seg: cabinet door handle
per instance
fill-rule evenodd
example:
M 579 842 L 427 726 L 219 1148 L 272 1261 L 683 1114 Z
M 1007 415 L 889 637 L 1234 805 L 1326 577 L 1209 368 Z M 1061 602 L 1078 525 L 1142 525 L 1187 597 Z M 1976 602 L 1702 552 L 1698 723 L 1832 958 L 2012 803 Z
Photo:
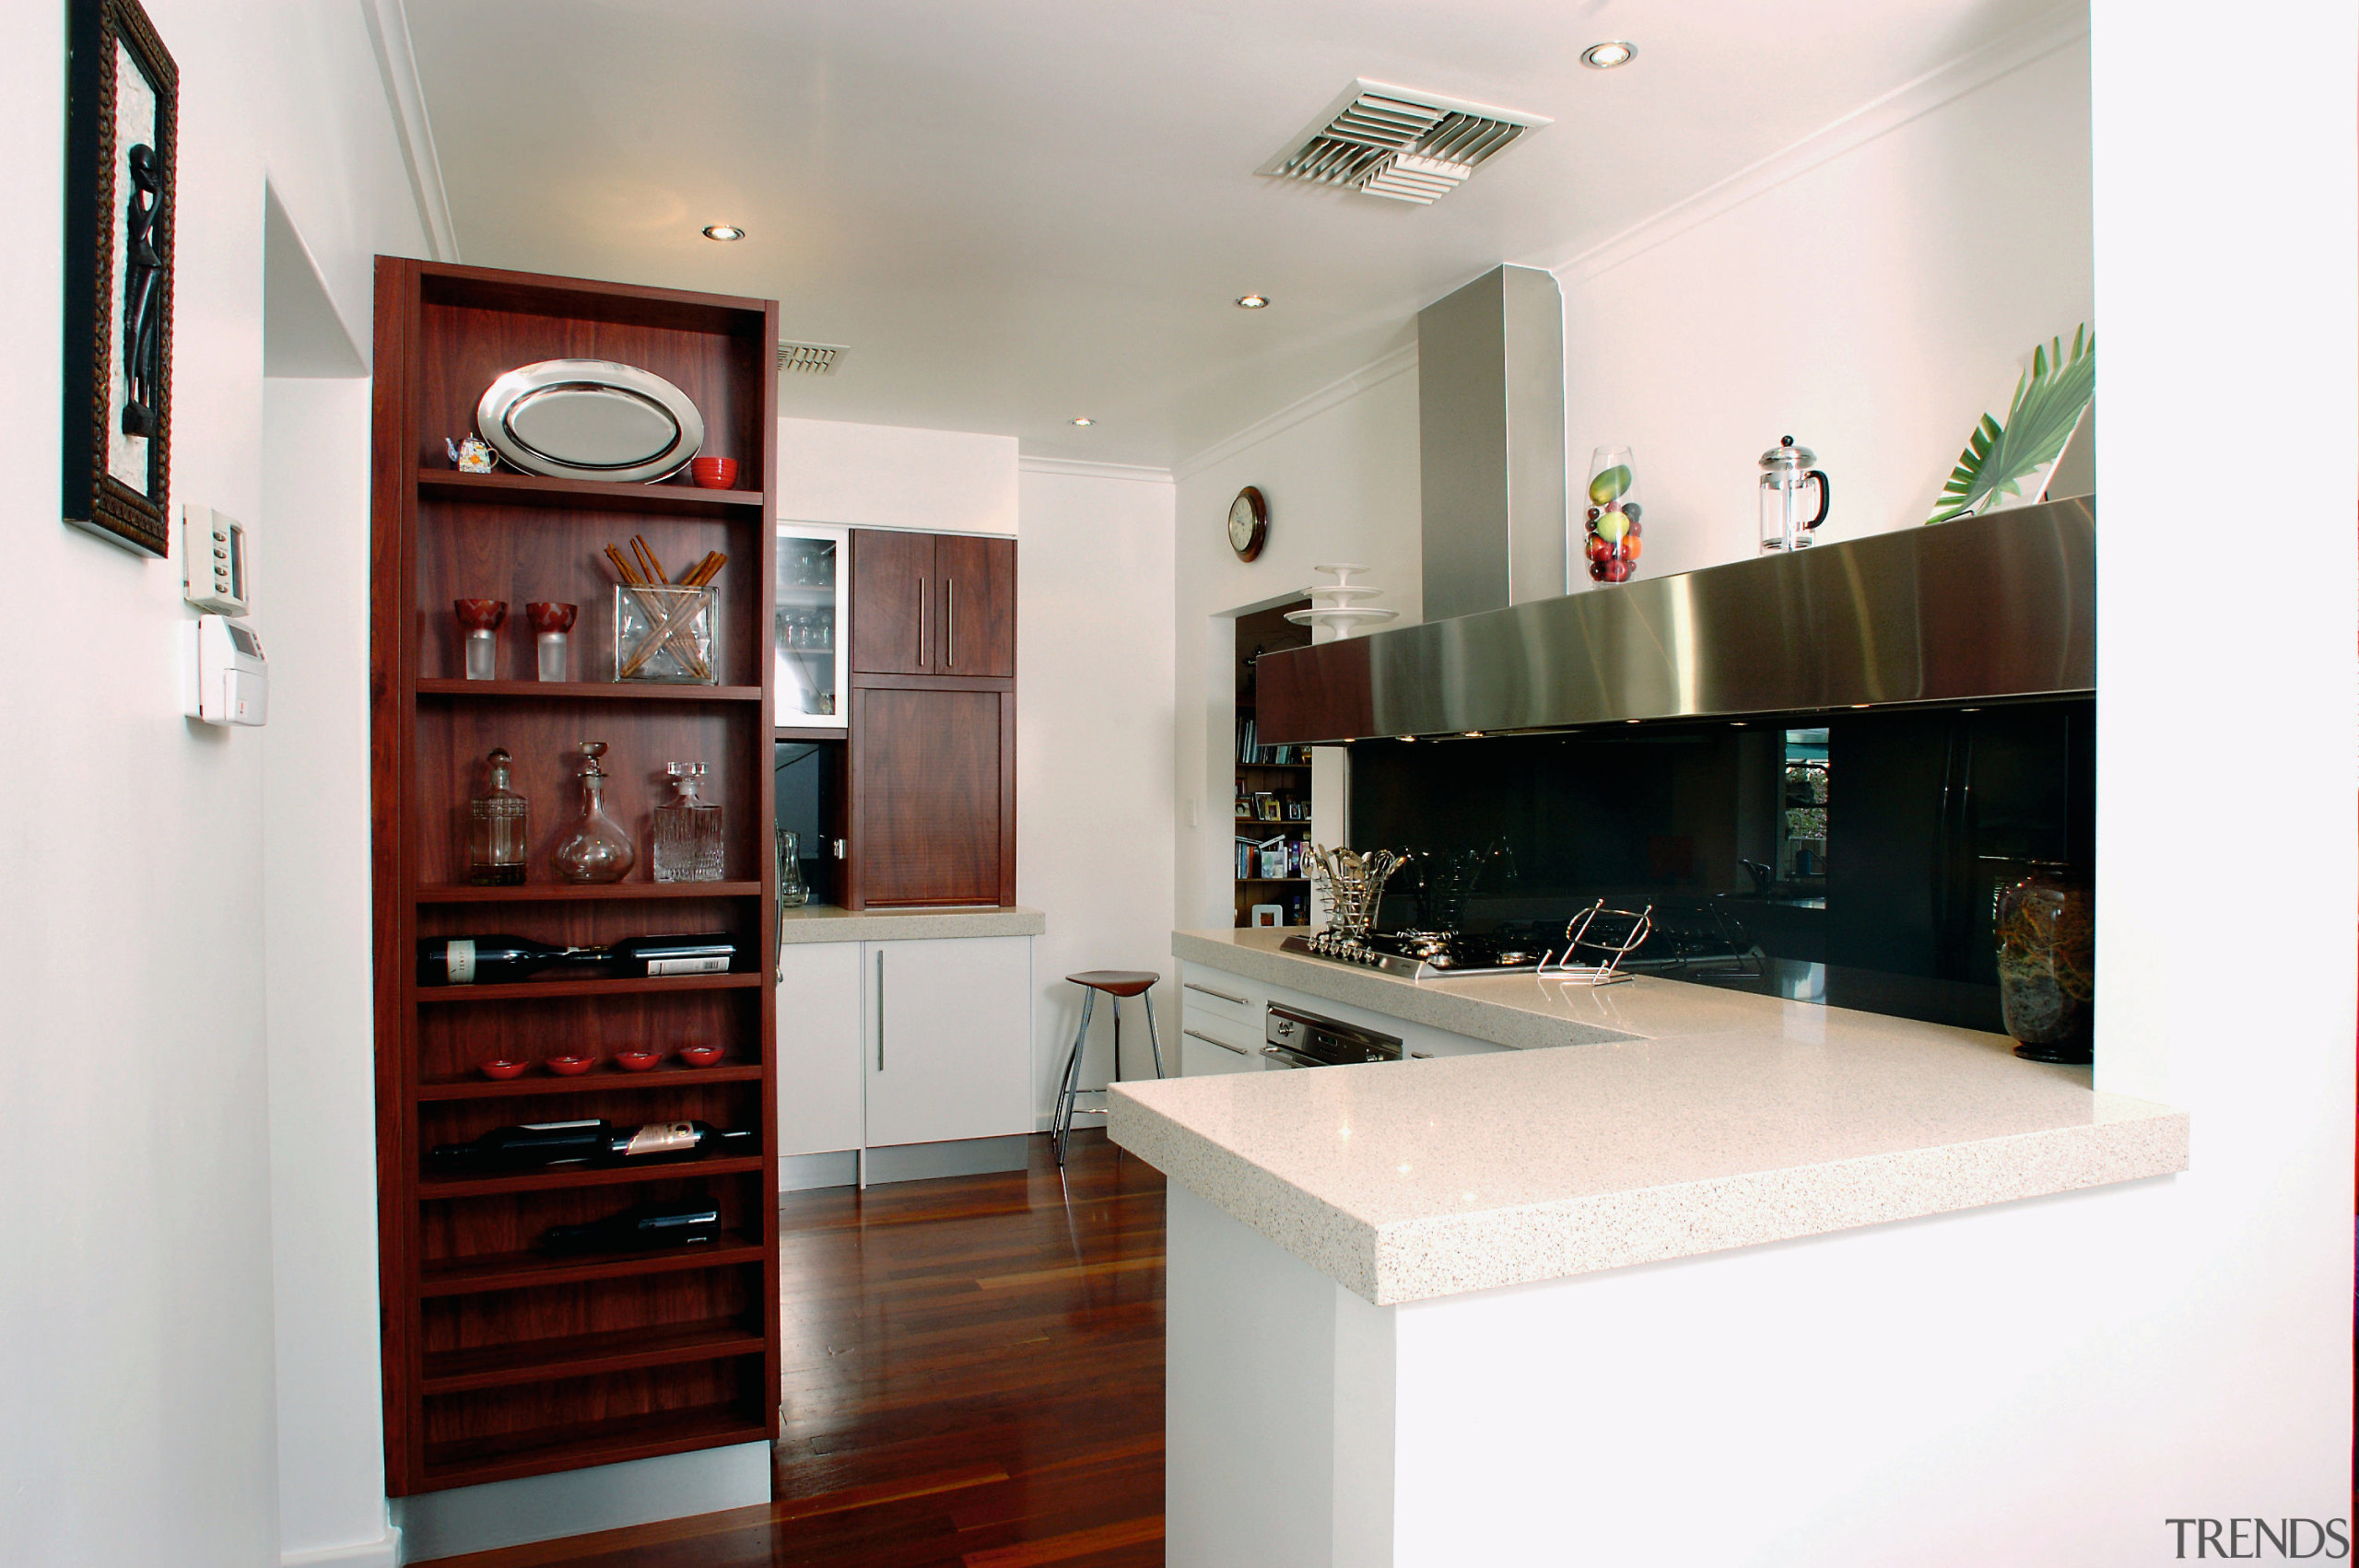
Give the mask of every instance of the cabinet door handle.
M 945 626 L 946 653 L 945 664 L 945 669 L 956 669 L 955 579 L 945 578 Z
M 877 954 L 876 971 L 876 1036 L 877 1048 L 876 1064 L 878 1072 L 884 1071 L 886 1063 L 885 983 L 885 954 L 881 951 Z
M 1189 982 L 1184 989 L 1194 991 L 1241 1006 L 1250 1006 L 1246 999 L 1232 996 L 1210 988 Z
M 930 607 L 930 598 L 927 591 L 927 579 L 921 576 L 918 580 L 918 595 L 920 603 L 920 617 L 916 662 L 921 669 L 928 664 L 927 620 Z
M 1243 1056 L 1251 1054 L 1243 1048 L 1235 1047 L 1213 1037 L 1191 1029 L 1183 1030 L 1183 1034 L 1220 1047 L 1232 1053 Z

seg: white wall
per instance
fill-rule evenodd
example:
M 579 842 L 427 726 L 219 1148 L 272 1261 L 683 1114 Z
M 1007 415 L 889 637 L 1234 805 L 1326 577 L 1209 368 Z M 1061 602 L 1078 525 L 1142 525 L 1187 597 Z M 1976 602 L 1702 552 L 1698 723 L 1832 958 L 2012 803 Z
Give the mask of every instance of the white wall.
M 1174 657 L 1179 721 L 1176 923 L 1182 929 L 1221 928 L 1233 924 L 1234 615 L 1293 598 L 1319 579 L 1311 567 L 1331 562 L 1362 563 L 1370 568 L 1366 580 L 1388 591 L 1378 604 L 1399 609 L 1404 625 L 1418 620 L 1421 565 L 1417 389 L 1414 353 L 1402 351 L 1364 376 L 1277 415 L 1180 469 L 1177 488 L 1177 568 Z M 1246 484 L 1261 488 L 1271 510 L 1267 541 L 1257 561 L 1239 562 L 1226 542 L 1226 517 L 1234 496 Z M 1335 824 L 1315 821 L 1317 834 L 1335 833 Z
M 1080 1013 L 1079 993 L 1063 977 L 1091 967 L 1177 972 L 1168 954 L 1172 867 L 1164 850 L 1173 815 L 1173 486 L 1164 474 L 1027 461 L 1019 479 L 1017 852 L 1018 902 L 1047 912 L 1047 932 L 1034 941 L 1036 1109 L 1047 1117 Z M 1147 1032 L 1137 1002 L 1124 1006 L 1123 1070 L 1127 1076 L 1151 1076 Z M 1098 1007 L 1081 1079 L 1086 1086 L 1104 1082 L 1112 1060 L 1109 1010 Z M 1178 1071 L 1175 985 L 1156 990 L 1167 1067 Z
M 1647 532 L 1640 575 L 1656 577 L 1750 556 L 1757 550 L 1757 456 L 1787 434 L 1815 451 L 1833 484 L 1826 541 L 1921 523 L 1981 414 L 2000 414 L 2033 346 L 2091 321 L 2088 46 L 2084 35 L 1822 163 L 1804 151 L 1764 176 L 1778 182 L 1692 228 L 1676 213 L 1657 220 L 1660 243 L 1639 239 L 1560 270 L 1566 317 L 1567 459 L 1578 490 L 1596 446 L 1633 446 Z
M 2099 556 L 2098 1075 L 2101 1085 L 2183 1106 L 2193 1118 L 2192 1167 L 2141 1218 L 2152 1255 L 2170 1259 L 2168 1287 L 2118 1331 L 2156 1371 L 2153 1391 L 2121 1418 L 2144 1460 L 2123 1510 L 2152 1515 L 2341 1511 L 2350 1454 L 2353 987 L 2353 825 L 2354 466 L 2359 464 L 2359 318 L 2355 318 L 2354 17 L 2351 7 L 2279 0 L 2238 12 L 2239 35 L 2268 39 L 2266 50 L 2216 51 L 2218 13 L 2184 0 L 2099 0 L 2093 9 L 2096 288 L 2107 328 L 2099 471 L 2107 533 Z M 2252 824 L 2219 891 L 2270 918 L 2266 976 L 2250 984 L 2192 984 L 2182 914 L 2206 883 L 2190 882 L 2189 797 L 2222 800 Z M 2237 210 L 2271 214 L 2265 247 L 2204 244 L 2185 224 L 2188 191 L 2233 191 Z M 2190 443 L 2231 460 L 2237 514 L 2260 521 L 2251 551 L 2224 552 L 2213 509 L 2189 503 L 2224 470 L 2188 459 Z
M 0 801 L 0 989 L 10 998 L 0 1090 L 17 1129 L 0 1154 L 0 1561 L 29 1565 L 136 1562 L 255 1564 L 278 1555 L 269 1100 L 264 1033 L 264 757 L 277 731 L 226 734 L 192 725 L 176 708 L 179 565 L 135 557 L 58 522 L 56 349 L 61 309 L 62 6 L 18 6 L 0 70 L 0 156 L 13 171 L 11 242 L 0 251 L 0 338 L 22 349 L 20 374 L 0 380 L 0 407 L 22 461 L 0 497 L 18 582 L 41 588 L 9 596 L 14 633 L 40 673 L 0 692 L 0 726 L 19 761 Z M 268 170 L 348 311 L 366 325 L 368 253 L 417 246 L 417 228 L 358 7 L 157 0 L 148 9 L 181 73 L 172 494 L 253 520 L 263 515 L 263 186 Z M 334 590 L 263 575 L 258 591 L 264 617 L 275 596 Z
M 384 1539 L 371 956 L 369 664 L 368 592 L 370 385 L 366 380 L 271 380 L 265 381 L 263 432 L 271 451 L 301 453 L 306 461 L 268 465 L 257 528 L 257 572 L 268 596 L 256 605 L 273 658 L 272 705 L 263 778 L 266 1038 L 269 1057 L 281 1517 L 286 1548 L 298 1552 Z
M 1018 530 L 1017 443 L 1014 437 L 780 417 L 778 456 L 779 518 L 809 522 L 923 531 L 1015 534 Z

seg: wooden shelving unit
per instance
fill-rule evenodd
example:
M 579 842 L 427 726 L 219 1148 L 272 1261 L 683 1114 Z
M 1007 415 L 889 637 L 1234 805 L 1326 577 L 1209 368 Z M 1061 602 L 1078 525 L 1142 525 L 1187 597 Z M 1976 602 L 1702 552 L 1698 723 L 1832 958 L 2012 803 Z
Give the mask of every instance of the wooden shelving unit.
M 387 1493 L 401 1495 L 775 1436 L 779 1397 L 774 1000 L 769 971 L 776 940 L 769 717 L 776 318 L 769 303 L 381 258 L 377 276 L 372 643 L 379 1167 Z M 740 460 L 740 490 L 455 473 L 442 443 L 473 428 L 475 400 L 505 370 L 559 357 L 641 365 L 681 387 L 707 420 L 706 451 Z M 531 809 L 531 877 L 549 879 L 548 853 L 577 814 L 574 743 L 605 740 L 608 813 L 635 835 L 640 858 L 628 881 L 609 885 L 466 886 L 460 827 L 487 751 L 504 745 Z M 612 578 L 600 546 L 638 533 L 673 568 L 721 550 L 718 686 L 619 685 L 596 679 L 611 644 Z M 513 1122 L 597 1117 L 625 1125 L 685 1118 L 761 1131 L 759 1153 L 680 1164 L 429 1179 L 424 1152 Z M 414 958 L 420 940 L 496 932 L 581 944 L 649 934 L 726 930 L 744 943 L 735 973 L 421 988 Z M 727 882 L 659 884 L 649 880 L 649 814 L 670 761 L 703 761 L 728 825 Z M 548 1226 L 598 1221 L 641 1201 L 689 1199 L 717 1203 L 725 1233 L 714 1242 L 660 1251 L 561 1257 L 535 1249 Z M 553 1054 L 718 1044 L 720 1063 L 555 1076 L 536 1064 Z M 539 683 L 522 605 L 533 599 L 578 603 L 572 682 Z M 506 599 L 497 680 L 464 681 L 452 599 Z M 523 1077 L 493 1082 L 476 1070 L 494 1057 L 536 1063 Z

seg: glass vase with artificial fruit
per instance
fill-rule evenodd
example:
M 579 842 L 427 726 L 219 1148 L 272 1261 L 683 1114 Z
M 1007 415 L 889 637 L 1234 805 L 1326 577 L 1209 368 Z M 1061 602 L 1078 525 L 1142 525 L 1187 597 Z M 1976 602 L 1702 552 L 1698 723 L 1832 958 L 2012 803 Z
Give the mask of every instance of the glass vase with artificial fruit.
M 1629 447 L 1618 446 L 1594 449 L 1585 498 L 1585 533 L 1579 548 L 1593 583 L 1618 583 L 1629 579 L 1643 551 L 1643 509 L 1636 496 L 1634 456 Z

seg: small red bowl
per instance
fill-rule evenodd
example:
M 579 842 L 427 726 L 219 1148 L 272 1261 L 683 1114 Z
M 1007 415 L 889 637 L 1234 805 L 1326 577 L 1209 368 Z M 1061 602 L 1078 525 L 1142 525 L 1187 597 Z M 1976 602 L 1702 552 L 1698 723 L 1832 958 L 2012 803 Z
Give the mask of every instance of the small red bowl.
M 486 1077 L 498 1081 L 512 1080 L 526 1071 L 530 1064 L 524 1061 L 501 1059 L 480 1063 L 480 1070 Z
M 617 1051 L 613 1059 L 627 1071 L 639 1072 L 648 1071 L 662 1061 L 663 1052 L 645 1049 Z
M 722 1047 L 711 1045 L 683 1046 L 678 1051 L 679 1058 L 690 1066 L 700 1068 L 712 1066 L 722 1059 L 723 1052 Z
M 698 486 L 715 489 L 734 488 L 738 468 L 737 461 L 730 458 L 700 456 L 692 460 L 690 466 L 691 476 Z
M 587 1072 L 595 1063 L 596 1058 L 585 1055 L 561 1055 L 546 1059 L 545 1064 L 551 1072 L 562 1076 L 577 1076 Z

